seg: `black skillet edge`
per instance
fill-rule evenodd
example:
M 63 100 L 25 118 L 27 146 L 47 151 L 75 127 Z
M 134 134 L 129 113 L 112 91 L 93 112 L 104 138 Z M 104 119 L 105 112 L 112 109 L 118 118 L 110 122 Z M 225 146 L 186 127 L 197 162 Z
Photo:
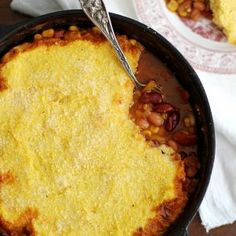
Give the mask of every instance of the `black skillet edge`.
M 197 75 L 188 62 L 184 58 L 176 48 L 172 46 L 169 42 L 158 33 L 152 29 L 145 25 L 129 18 L 112 13 L 110 15 L 115 31 L 126 34 L 131 37 L 135 38 L 150 50 L 156 54 L 160 55 L 162 61 L 166 62 L 172 71 L 176 71 L 176 76 L 182 86 L 188 90 L 194 99 L 191 101 L 197 118 L 200 141 L 200 154 L 203 154 L 202 163 L 203 170 L 201 174 L 200 182 L 197 190 L 193 197 L 189 202 L 180 217 L 175 221 L 166 234 L 170 236 L 182 236 L 186 235 L 186 228 L 196 213 L 204 196 L 209 182 L 214 160 L 215 146 L 215 135 L 213 121 L 210 108 L 206 94 L 202 85 Z M 63 25 L 67 25 L 81 21 L 84 27 L 93 26 L 81 10 L 68 10 L 59 12 L 52 13 L 28 20 L 27 21 L 10 27 L 0 35 L 0 57 L 14 46 L 24 41 L 37 32 L 49 27 L 55 27 Z M 65 21 L 65 18 L 68 18 L 70 22 Z M 171 61 L 175 63 L 170 64 Z

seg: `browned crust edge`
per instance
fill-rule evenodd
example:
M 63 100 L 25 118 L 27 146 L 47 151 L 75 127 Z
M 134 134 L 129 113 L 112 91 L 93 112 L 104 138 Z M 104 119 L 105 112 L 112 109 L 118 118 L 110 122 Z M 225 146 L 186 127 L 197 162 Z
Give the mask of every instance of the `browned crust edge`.
M 1 186 L 1 185 L 11 183 L 15 180 L 13 179 L 15 179 L 13 174 L 9 171 L 2 173 L 0 173 L 0 188 Z
M 13 48 L 3 56 L 0 62 L 0 68 L 5 64 L 15 57 L 19 54 L 26 51 L 31 50 L 39 46 L 46 46 L 48 47 L 52 45 L 64 46 L 68 44 L 77 40 L 89 41 L 95 44 L 95 45 L 106 42 L 106 38 L 95 28 L 90 28 L 85 30 L 84 29 L 71 31 L 67 31 L 63 32 L 63 36 L 61 37 L 56 37 L 57 33 L 58 33 L 65 30 L 61 30 L 55 31 L 54 36 L 50 37 L 47 38 L 47 37 L 39 39 L 35 39 L 31 42 L 29 42 L 23 43 Z M 123 51 L 127 52 L 128 53 L 136 53 L 143 50 L 143 49 L 142 45 L 137 42 L 138 41 L 128 39 L 128 37 L 124 35 L 117 35 L 117 39 Z
M 149 219 L 146 225 L 143 227 L 138 228 L 133 234 L 133 236 L 158 236 L 164 234 L 167 229 L 177 218 L 183 210 L 188 200 L 188 196 L 187 198 L 188 193 L 184 190 L 184 186 L 186 178 L 185 176 L 186 176 L 184 169 L 184 162 L 176 155 L 177 160 L 179 159 L 180 166 L 179 167 L 175 180 L 175 186 L 176 198 L 172 200 L 168 201 L 166 201 L 163 203 L 157 206 L 154 210 L 156 212 L 156 216 L 152 219 Z
M 3 219 L 3 218 L 0 214 L 0 236 L 2 231 L 3 232 L 10 236 L 15 236 L 30 235 L 34 236 L 35 234 L 32 222 L 33 219 L 37 218 L 38 215 L 37 210 L 31 208 L 27 208 L 19 217 L 14 223 L 11 223 Z M 14 182 L 15 178 L 13 174 L 9 171 L 6 172 L 1 174 L 0 175 L 0 191 L 3 184 L 10 184 Z M 0 200 L 0 206 L 1 204 L 1 198 Z
M 106 39 L 97 28 L 90 28 L 86 29 L 69 30 L 67 31 L 63 30 L 59 30 L 55 31 L 52 37 L 43 37 L 43 33 L 38 35 L 42 37 L 39 39 L 34 38 L 32 42 L 26 42 L 14 47 L 1 58 L 0 63 L 0 92 L 6 90 L 8 87 L 6 81 L 1 74 L 1 68 L 7 63 L 21 53 L 28 51 L 40 46 L 46 46 L 48 47 L 52 45 L 64 46 L 68 44 L 77 40 L 90 41 L 96 45 L 102 43 L 106 42 Z M 125 52 L 135 54 L 143 50 L 143 46 L 134 40 L 130 40 L 124 35 L 117 35 L 118 41 L 121 47 Z
M 179 175 L 177 175 L 175 180 L 176 192 L 176 198 L 172 200 L 163 203 L 155 208 L 156 215 L 153 219 L 149 219 L 146 225 L 142 228 L 137 229 L 133 234 L 134 236 L 138 236 L 161 235 L 179 215 L 182 211 L 188 199 L 187 194 L 183 189 L 185 178 L 184 165 L 183 161 L 179 160 L 181 163 L 181 171 L 178 170 Z M 84 31 L 66 31 L 63 38 L 43 38 L 39 40 L 35 40 L 30 43 L 24 43 L 11 49 L 1 60 L 0 69 L 7 63 L 19 54 L 26 51 L 33 49 L 39 46 L 48 46 L 55 45 L 64 46 L 76 40 L 85 40 L 90 41 L 96 44 L 102 43 L 106 40 L 104 36 L 99 32 L 92 29 Z M 33 226 L 32 221 L 37 218 L 38 214 L 37 210 L 29 208 L 24 211 L 19 218 L 13 223 L 6 221 L 0 216 L 0 226 L 7 234 L 12 236 L 27 235 L 36 235 Z M 126 52 L 132 53 L 136 53 L 140 50 L 143 50 L 143 48 L 140 44 L 135 41 L 129 41 L 127 37 L 123 35 L 117 37 L 122 49 Z M 6 82 L 3 77 L 0 77 L 0 92 L 7 89 Z M 10 179 L 12 178 L 5 178 L 3 174 L 0 179 Z
M 7 89 L 7 85 L 5 79 L 4 78 L 0 76 L 0 92 Z
M 0 229 L 5 233 L 10 236 L 20 236 L 27 235 L 34 236 L 35 234 L 35 233 L 32 221 L 37 218 L 38 214 L 37 209 L 27 208 L 19 217 L 14 223 L 11 223 L 3 219 L 1 215 L 0 218 Z

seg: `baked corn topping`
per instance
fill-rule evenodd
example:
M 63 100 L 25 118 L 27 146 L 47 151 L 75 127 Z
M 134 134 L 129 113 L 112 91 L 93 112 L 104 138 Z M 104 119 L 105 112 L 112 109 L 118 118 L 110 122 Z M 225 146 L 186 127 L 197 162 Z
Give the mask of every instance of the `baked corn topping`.
M 131 119 L 129 113 L 133 100 L 133 85 L 110 46 L 105 40 L 96 44 L 90 40 L 75 40 L 65 45 L 53 44 L 49 46 L 42 44 L 29 50 L 19 53 L 1 66 L 0 77 L 4 79 L 7 88 L 0 92 L 0 219 L 0 223 L 10 232 L 17 232 L 24 227 L 37 235 L 131 235 L 139 228 L 145 226 L 149 220 L 155 217 L 157 207 L 164 202 L 174 200 L 177 195 L 176 183 L 184 178 L 184 170 L 182 161 L 175 155 L 173 150 L 164 145 L 157 147 L 151 147 L 145 140 L 139 129 Z M 141 50 L 137 43 L 126 39 L 126 48 L 135 46 L 137 50 L 125 50 L 129 61 L 134 71 L 137 66 Z
M 236 44 L 236 1 L 234 0 L 210 0 L 211 10 L 212 8 L 213 14 L 213 21 L 221 28 L 222 28 L 227 37 L 229 42 L 235 44 Z

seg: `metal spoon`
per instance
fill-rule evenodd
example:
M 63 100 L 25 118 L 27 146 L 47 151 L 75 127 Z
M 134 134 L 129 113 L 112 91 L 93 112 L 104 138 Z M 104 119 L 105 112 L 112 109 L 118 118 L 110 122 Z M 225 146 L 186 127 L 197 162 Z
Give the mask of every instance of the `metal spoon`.
M 85 13 L 90 19 L 101 31 L 111 44 L 115 50 L 116 53 L 120 61 L 130 77 L 136 87 L 143 87 L 146 85 L 138 81 L 133 72 L 121 48 L 120 47 L 115 35 L 114 32 L 109 15 L 106 9 L 105 5 L 102 0 L 79 0 L 82 8 Z

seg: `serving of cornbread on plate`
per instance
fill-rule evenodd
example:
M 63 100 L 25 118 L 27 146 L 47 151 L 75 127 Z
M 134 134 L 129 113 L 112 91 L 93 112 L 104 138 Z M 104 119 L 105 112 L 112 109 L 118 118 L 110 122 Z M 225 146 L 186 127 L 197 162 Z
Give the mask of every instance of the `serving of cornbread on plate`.
M 236 44 L 236 0 L 165 0 L 168 8 L 170 11 L 178 13 L 179 16 L 183 18 L 190 19 L 194 21 L 198 21 L 202 18 L 208 18 L 214 22 L 225 34 L 227 38 L 229 43 Z
M 89 30 L 73 30 L 69 32 L 48 30 L 35 36 L 35 40 L 18 46 L 9 51 L 2 59 L 0 67 L 0 214 L 0 228 L 8 235 L 150 235 L 163 233 L 181 212 L 187 201 L 187 194 L 183 187 L 185 176 L 184 162 L 172 147 L 165 145 L 151 146 L 140 132 L 139 128 L 130 117 L 129 110 L 133 102 L 133 93 L 134 87 L 130 79 L 120 64 L 109 44 L 96 29 Z M 134 71 L 135 71 L 143 48 L 139 43 L 124 36 L 119 36 L 120 43 Z
M 226 35 L 228 39 L 229 43 L 236 44 L 236 1 L 234 0 L 210 0 L 210 3 L 211 9 L 213 13 L 213 22 L 223 30 Z

